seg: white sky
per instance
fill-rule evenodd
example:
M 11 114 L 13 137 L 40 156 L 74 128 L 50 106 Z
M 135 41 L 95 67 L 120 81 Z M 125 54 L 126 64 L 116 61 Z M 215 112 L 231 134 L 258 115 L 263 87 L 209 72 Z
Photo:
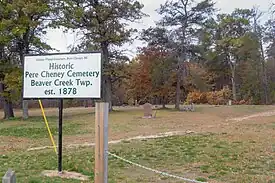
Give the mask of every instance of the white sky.
M 259 6 L 260 10 L 267 11 L 271 4 L 273 0 L 216 0 L 216 8 L 220 9 L 220 11 L 224 13 L 228 13 L 232 12 L 236 8 L 251 8 L 254 6 Z M 67 52 L 70 50 L 66 48 L 72 44 L 76 44 L 77 39 L 75 35 L 71 33 L 64 34 L 61 30 L 49 30 L 46 36 L 47 43 L 51 45 L 54 49 L 60 50 L 60 52 Z M 155 10 L 159 8 L 161 3 L 162 5 L 167 0 L 138 0 L 144 4 L 143 12 L 151 16 L 142 19 L 140 23 L 136 24 L 130 24 L 131 27 L 136 28 L 140 30 L 146 28 L 156 25 L 153 23 L 160 18 Z M 127 54 L 129 57 L 133 57 L 135 53 L 137 47 L 142 45 L 141 41 L 136 41 L 130 45 L 125 45 L 123 49 L 128 49 Z

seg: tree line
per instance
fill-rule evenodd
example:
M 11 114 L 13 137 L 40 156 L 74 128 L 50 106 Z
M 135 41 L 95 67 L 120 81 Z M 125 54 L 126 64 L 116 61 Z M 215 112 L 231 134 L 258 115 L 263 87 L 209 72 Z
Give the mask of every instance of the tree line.
M 236 8 L 232 13 L 220 13 L 216 10 L 214 1 L 208 0 L 198 2 L 186 0 L 168 1 L 157 10 L 161 19 L 156 24 L 141 32 L 140 37 L 147 45 L 139 49 L 139 53 L 126 67 L 128 71 L 130 78 L 124 80 L 124 83 L 120 83 L 119 87 L 124 86 L 127 98 L 136 100 L 142 103 L 150 101 L 156 102 L 164 107 L 167 103 L 174 104 L 176 109 L 179 109 L 181 103 L 193 103 L 226 104 L 230 99 L 235 104 L 273 104 L 275 99 L 274 85 L 275 43 L 275 30 L 274 5 L 271 5 L 270 9 L 264 13 L 256 6 L 250 9 L 242 9 Z
M 135 0 L 12 0 L 1 0 L 0 5 L 0 86 L 1 100 L 4 106 L 4 118 L 14 117 L 13 103 L 21 100 L 24 119 L 28 118 L 28 101 L 22 100 L 22 69 L 25 54 L 40 54 L 55 50 L 44 39 L 48 28 L 63 28 L 67 31 L 71 30 L 79 32 L 81 36 L 81 43 L 71 48 L 71 52 L 91 51 L 100 50 L 103 56 L 102 96 L 104 101 L 109 102 L 111 111 L 113 105 L 149 102 L 160 103 L 164 106 L 169 103 L 175 103 L 175 108 L 179 109 L 180 103 L 187 100 L 191 102 L 197 101 L 194 92 L 198 92 L 201 99 L 204 92 L 220 91 L 227 86 L 231 93 L 229 97 L 234 101 L 244 100 L 252 104 L 271 104 L 275 99 L 274 86 L 275 75 L 272 71 L 275 66 L 275 21 L 272 16 L 275 8 L 271 6 L 269 12 L 265 14 L 256 8 L 250 9 L 236 9 L 230 14 L 219 13 L 216 9 L 215 4 L 212 0 L 206 0 L 198 2 L 191 0 L 182 0 L 168 1 L 160 6 L 157 11 L 161 19 L 149 28 L 140 32 L 128 26 L 130 22 L 138 21 L 147 15 L 142 11 L 143 5 Z M 130 43 L 135 39 L 139 39 L 145 42 L 146 46 L 139 48 L 137 55 L 132 59 L 128 58 L 119 48 L 126 43 Z M 269 18 L 264 22 L 259 20 L 264 16 Z M 133 37 L 138 33 L 139 37 Z

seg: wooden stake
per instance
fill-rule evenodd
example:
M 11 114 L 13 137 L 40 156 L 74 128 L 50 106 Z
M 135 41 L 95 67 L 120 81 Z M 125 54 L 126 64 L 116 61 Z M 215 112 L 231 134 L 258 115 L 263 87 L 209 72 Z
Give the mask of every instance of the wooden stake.
M 96 103 L 95 127 L 95 180 L 94 178 L 95 183 L 107 183 L 108 181 L 108 130 L 108 122 L 109 104 L 107 103 Z

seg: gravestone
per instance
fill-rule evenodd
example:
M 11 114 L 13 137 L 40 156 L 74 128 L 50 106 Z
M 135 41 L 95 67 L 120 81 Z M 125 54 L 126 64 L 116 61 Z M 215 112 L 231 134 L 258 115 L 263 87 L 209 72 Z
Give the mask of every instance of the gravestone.
M 8 170 L 2 179 L 2 183 L 16 183 L 16 179 L 15 172 L 10 169 L 8 169 Z
M 143 106 L 144 111 L 144 115 L 143 118 L 152 118 L 153 114 L 152 105 L 149 103 L 145 103 Z
M 195 111 L 195 107 L 193 103 L 191 103 L 191 105 L 184 106 L 181 110 L 182 111 L 189 111 L 194 112 Z

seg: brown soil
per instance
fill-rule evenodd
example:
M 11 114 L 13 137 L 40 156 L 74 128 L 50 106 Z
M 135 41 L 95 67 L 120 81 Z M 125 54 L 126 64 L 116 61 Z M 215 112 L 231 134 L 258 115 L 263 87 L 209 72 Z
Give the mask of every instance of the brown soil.
M 58 177 L 66 179 L 73 179 L 85 181 L 89 180 L 89 177 L 81 174 L 80 173 L 72 172 L 63 171 L 60 175 L 58 172 L 59 171 L 46 170 L 48 171 L 44 171 L 43 170 L 42 175 L 49 177 Z

